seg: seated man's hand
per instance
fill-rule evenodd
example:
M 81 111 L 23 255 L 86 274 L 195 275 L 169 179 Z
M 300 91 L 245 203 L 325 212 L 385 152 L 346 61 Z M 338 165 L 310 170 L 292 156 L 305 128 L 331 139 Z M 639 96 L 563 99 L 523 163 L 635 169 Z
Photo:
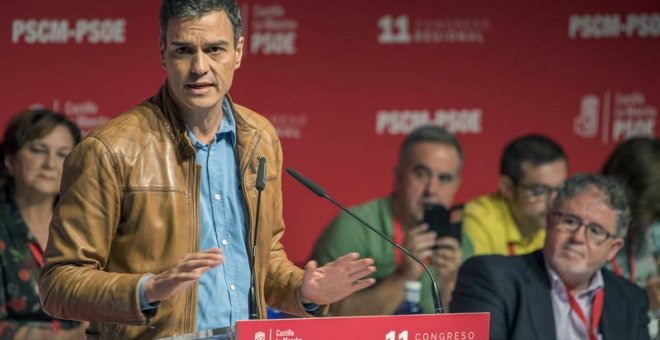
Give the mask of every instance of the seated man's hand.
M 436 247 L 431 258 L 431 264 L 435 267 L 439 277 L 443 283 L 455 281 L 462 261 L 462 250 L 458 241 L 452 237 L 441 237 L 436 242 Z
M 359 254 L 355 253 L 349 253 L 321 267 L 317 267 L 317 262 L 312 260 L 306 264 L 301 289 L 302 303 L 315 303 L 321 305 L 329 304 L 342 299 L 356 291 L 369 287 L 375 283 L 375 279 L 371 278 L 364 279 L 364 277 L 374 272 L 373 259 L 367 258 L 363 259 L 359 259 Z
M 435 244 L 437 234 L 432 231 L 428 231 L 428 224 L 421 224 L 412 228 L 411 228 L 404 233 L 404 238 L 403 247 L 423 261 L 425 261 L 433 255 L 433 248 Z M 397 269 L 397 272 L 405 278 L 405 280 L 418 280 L 424 270 L 418 263 L 408 256 L 403 254 L 401 259 L 401 263 Z
M 221 264 L 223 260 L 220 248 L 213 248 L 206 251 L 187 255 L 168 270 L 153 276 L 144 283 L 145 297 L 148 303 L 152 303 L 163 300 L 179 291 L 184 289 L 195 283 L 201 276 L 205 272 Z

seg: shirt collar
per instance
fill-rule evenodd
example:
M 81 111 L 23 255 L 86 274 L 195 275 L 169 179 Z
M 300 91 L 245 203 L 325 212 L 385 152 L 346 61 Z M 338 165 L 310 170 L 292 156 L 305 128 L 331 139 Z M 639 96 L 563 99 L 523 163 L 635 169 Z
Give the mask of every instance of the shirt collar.
M 225 97 L 222 103 L 223 117 L 219 128 L 215 135 L 215 142 L 221 139 L 222 135 L 226 134 L 230 143 L 233 148 L 236 143 L 236 123 L 231 105 L 227 97 Z M 188 136 L 196 149 L 201 149 L 207 147 L 197 139 L 192 132 L 190 128 L 186 126 Z
M 546 263 L 545 264 L 553 292 L 559 295 L 563 300 L 568 300 L 566 293 L 566 288 L 563 282 L 556 272 Z M 592 277 L 588 286 L 585 290 L 578 292 L 576 297 L 579 298 L 587 295 L 591 298 L 598 290 L 604 287 L 604 283 L 602 274 L 600 269 Z

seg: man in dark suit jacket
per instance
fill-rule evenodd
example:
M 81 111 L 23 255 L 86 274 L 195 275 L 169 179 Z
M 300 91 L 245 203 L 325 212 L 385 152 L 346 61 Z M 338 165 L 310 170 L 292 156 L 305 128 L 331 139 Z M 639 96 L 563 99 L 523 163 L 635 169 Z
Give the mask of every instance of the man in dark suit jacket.
M 622 245 L 630 215 L 621 185 L 607 178 L 596 175 L 577 175 L 568 180 L 553 203 L 548 218 L 548 229 L 543 250 L 531 254 L 510 257 L 496 256 L 479 256 L 466 261 L 460 270 L 458 280 L 450 306 L 450 312 L 491 312 L 490 339 L 599 339 L 649 339 L 648 324 L 648 302 L 646 294 L 642 289 L 601 267 L 605 262 L 614 257 Z

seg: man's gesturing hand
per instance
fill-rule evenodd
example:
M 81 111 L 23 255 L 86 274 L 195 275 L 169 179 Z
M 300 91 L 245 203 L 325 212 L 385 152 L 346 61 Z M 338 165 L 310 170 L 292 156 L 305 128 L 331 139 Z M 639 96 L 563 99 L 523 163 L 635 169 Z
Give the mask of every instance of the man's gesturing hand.
M 148 303 L 152 303 L 166 299 L 175 293 L 188 287 L 198 280 L 204 272 L 221 264 L 223 260 L 220 248 L 214 248 L 198 253 L 188 254 L 179 261 L 168 270 L 153 276 L 144 283 L 145 297 Z
M 342 299 L 356 291 L 369 287 L 375 283 L 374 278 L 362 279 L 376 270 L 373 264 L 374 260 L 369 258 L 359 259 L 359 254 L 355 253 L 349 253 L 322 267 L 317 267 L 316 261 L 310 261 L 306 264 L 301 291 L 303 303 L 307 303 L 312 302 L 321 305 L 332 303 Z

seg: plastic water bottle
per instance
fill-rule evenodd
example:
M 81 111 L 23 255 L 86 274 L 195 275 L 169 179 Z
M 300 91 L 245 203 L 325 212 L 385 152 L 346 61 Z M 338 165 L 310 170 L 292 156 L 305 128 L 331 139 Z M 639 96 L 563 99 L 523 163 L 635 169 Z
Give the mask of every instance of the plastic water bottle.
M 267 319 L 279 319 L 286 318 L 286 314 L 280 311 L 269 306 L 267 306 Z
M 422 314 L 422 309 L 420 304 L 421 298 L 421 290 L 422 284 L 418 281 L 405 281 L 405 290 L 406 296 L 404 301 L 395 314 Z

